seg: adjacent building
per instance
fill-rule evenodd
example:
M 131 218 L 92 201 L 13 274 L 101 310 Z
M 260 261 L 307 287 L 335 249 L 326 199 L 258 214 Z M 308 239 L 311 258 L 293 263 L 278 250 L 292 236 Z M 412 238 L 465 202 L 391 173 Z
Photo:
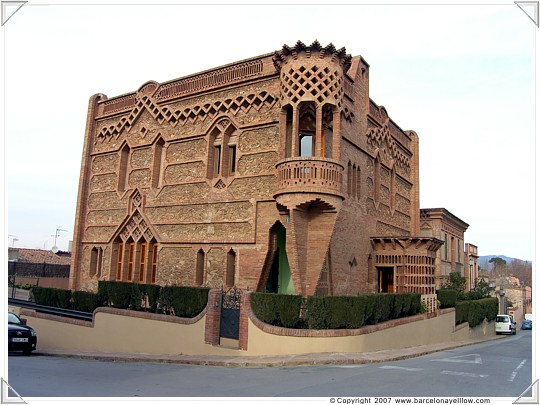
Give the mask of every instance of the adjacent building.
M 465 252 L 464 235 L 469 225 L 447 210 L 443 208 L 428 208 L 420 210 L 420 234 L 425 237 L 434 237 L 444 242 L 440 250 L 439 249 L 436 256 L 435 273 L 435 288 L 438 289 L 445 284 L 451 272 L 457 272 L 469 280 L 469 259 Z
M 90 98 L 78 198 L 70 284 L 73 289 L 95 290 L 98 280 L 218 287 L 306 295 L 341 295 L 368 292 L 419 292 L 430 309 L 434 306 L 436 288 L 451 271 L 464 271 L 463 234 L 468 225 L 445 210 L 419 210 L 419 138 L 414 131 L 404 130 L 391 119 L 386 109 L 369 98 L 369 64 L 360 56 L 351 57 L 344 48 L 298 42 L 293 46 L 284 45 L 280 50 L 163 83 L 148 81 L 135 91 L 111 98 L 99 93 Z

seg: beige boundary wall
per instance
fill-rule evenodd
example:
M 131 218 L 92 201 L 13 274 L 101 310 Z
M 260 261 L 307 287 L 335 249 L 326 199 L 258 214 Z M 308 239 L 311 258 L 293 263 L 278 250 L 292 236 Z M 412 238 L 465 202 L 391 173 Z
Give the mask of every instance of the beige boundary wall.
M 19 308 L 9 308 L 23 316 L 38 334 L 38 349 L 52 349 L 82 352 L 119 353 L 142 353 L 172 355 L 195 355 L 250 356 L 336 352 L 369 352 L 410 347 L 443 342 L 476 340 L 495 335 L 494 322 L 486 323 L 475 328 L 469 328 L 467 323 L 454 327 L 455 309 L 438 310 L 435 314 L 423 314 L 351 330 L 304 330 L 280 328 L 265 324 L 255 318 L 248 304 L 243 312 L 246 319 L 240 341 L 247 342 L 241 345 L 245 350 L 230 347 L 232 340 L 222 341 L 222 345 L 205 344 L 205 333 L 212 322 L 208 322 L 208 311 L 214 309 L 210 305 L 196 318 L 188 319 L 171 316 L 110 308 L 97 308 L 92 321 L 79 321 Z

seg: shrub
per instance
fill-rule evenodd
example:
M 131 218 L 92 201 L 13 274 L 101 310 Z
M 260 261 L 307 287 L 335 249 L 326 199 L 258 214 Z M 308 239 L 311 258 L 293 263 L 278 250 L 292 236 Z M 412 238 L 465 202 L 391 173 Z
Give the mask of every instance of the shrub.
M 102 302 L 106 305 L 123 309 L 139 309 L 141 306 L 142 294 L 139 288 L 139 284 L 134 283 L 110 281 L 99 281 L 98 286 L 98 293 Z
M 164 287 L 161 287 L 159 295 L 158 305 L 164 313 L 177 316 L 190 318 L 194 317 L 203 311 L 207 304 L 209 288 L 197 287 L 168 286 Z
M 49 288 L 33 286 L 31 290 L 35 302 L 40 305 L 48 306 L 66 309 L 70 309 L 72 307 L 71 302 L 71 291 L 53 288 Z
M 468 322 L 470 327 L 474 327 L 481 324 L 484 319 L 491 321 L 495 319 L 498 311 L 498 302 L 496 298 L 485 298 L 478 300 L 469 300 L 459 301 L 456 305 L 456 325 L 461 323 Z
M 99 294 L 90 292 L 82 291 L 75 291 L 72 293 L 73 303 L 73 309 L 80 311 L 87 312 L 92 312 L 101 305 Z
M 303 327 L 303 320 L 299 317 L 302 304 L 302 297 L 295 295 L 285 295 L 270 293 L 258 293 L 254 292 L 250 294 L 250 302 L 253 312 L 258 319 L 271 325 L 290 328 L 299 328 Z
M 446 308 L 455 307 L 458 297 L 458 291 L 453 289 L 445 288 L 441 288 L 441 289 L 437 291 L 437 298 L 440 302 L 440 308 Z
M 420 294 L 405 293 L 403 294 L 368 294 L 357 296 L 309 297 L 307 301 L 307 326 L 311 329 L 329 329 L 356 328 L 406 316 L 414 315 L 420 312 L 421 307 Z

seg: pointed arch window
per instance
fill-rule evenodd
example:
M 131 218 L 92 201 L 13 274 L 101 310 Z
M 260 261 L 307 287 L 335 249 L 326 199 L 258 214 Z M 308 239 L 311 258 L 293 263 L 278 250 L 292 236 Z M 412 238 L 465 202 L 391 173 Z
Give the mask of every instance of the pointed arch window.
M 118 184 L 117 188 L 119 192 L 124 192 L 128 188 L 129 168 L 129 164 L 130 148 L 126 143 L 121 150 L 120 153 L 119 174 L 118 179 Z
M 396 189 L 395 185 L 396 181 L 396 174 L 395 165 L 393 165 L 391 170 L 390 177 L 390 210 L 393 212 L 395 209 L 396 193 Z
M 200 249 L 197 253 L 196 264 L 196 277 L 195 284 L 199 286 L 203 285 L 204 279 L 205 256 L 205 254 L 204 249 Z
M 235 282 L 236 262 L 236 254 L 232 248 L 227 254 L 227 258 L 226 277 L 225 283 L 227 287 L 231 287 L 234 286 Z
M 165 142 L 160 136 L 155 143 L 154 147 L 154 151 L 152 173 L 152 188 L 158 188 L 160 184 L 161 173 L 163 162 L 164 155 L 163 152 Z
M 379 154 L 377 154 L 374 164 L 374 169 L 373 190 L 373 197 L 375 202 L 377 203 L 379 202 L 380 194 L 380 173 L 381 169 L 380 158 Z
M 233 176 L 235 174 L 237 165 L 237 143 L 236 128 L 228 119 L 224 119 L 216 124 L 216 125 L 210 132 L 208 139 L 208 163 L 207 178 L 212 179 L 212 178 Z

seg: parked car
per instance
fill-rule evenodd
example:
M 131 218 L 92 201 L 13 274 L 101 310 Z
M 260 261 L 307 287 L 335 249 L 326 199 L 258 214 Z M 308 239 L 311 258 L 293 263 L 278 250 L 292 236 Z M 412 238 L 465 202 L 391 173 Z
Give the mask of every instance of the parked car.
M 26 325 L 26 320 L 23 320 L 15 314 L 11 312 L 8 312 L 8 352 L 22 351 L 24 355 L 28 355 L 37 348 L 37 335 L 33 328 Z
M 496 334 L 500 334 L 504 333 L 516 335 L 516 324 L 514 321 L 512 316 L 500 314 L 496 316 Z
M 524 319 L 526 320 L 523 320 L 521 327 L 522 330 L 532 330 L 532 320 L 530 320 Z

